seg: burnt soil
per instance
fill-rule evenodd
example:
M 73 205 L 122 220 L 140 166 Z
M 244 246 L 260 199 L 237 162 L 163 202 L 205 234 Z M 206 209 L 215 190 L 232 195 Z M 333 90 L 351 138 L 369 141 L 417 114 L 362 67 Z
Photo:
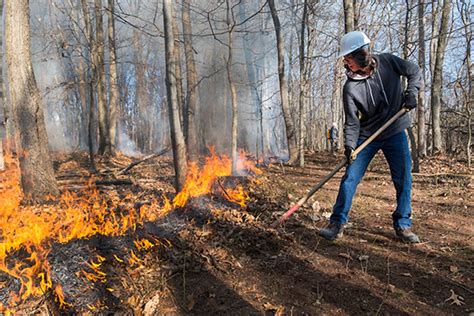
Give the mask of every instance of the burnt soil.
M 421 237 L 423 243 L 416 245 L 405 244 L 396 239 L 391 224 L 391 213 L 395 207 L 395 193 L 385 161 L 381 155 L 376 156 L 358 189 L 351 213 L 350 223 L 341 239 L 331 243 L 319 237 L 318 230 L 326 225 L 342 173 L 338 174 L 278 230 L 269 228 L 270 224 L 282 214 L 335 166 L 342 157 L 323 153 L 312 153 L 307 156 L 305 168 L 293 167 L 277 163 L 260 166 L 263 173 L 245 181 L 250 198 L 246 207 L 241 208 L 228 202 L 216 193 L 191 200 L 185 207 L 154 223 L 139 226 L 136 231 L 119 238 L 101 237 L 70 243 L 85 253 L 98 253 L 106 258 L 107 281 L 96 285 L 103 290 L 88 290 L 93 296 L 104 295 L 103 305 L 91 314 L 161 315 L 165 314 L 190 315 L 230 314 L 237 315 L 405 315 L 467 315 L 474 312 L 474 208 L 472 170 L 467 170 L 463 164 L 444 156 L 422 161 L 420 174 L 414 174 L 413 193 L 413 228 Z M 134 193 L 137 203 L 165 192 L 172 192 L 173 176 L 170 157 L 160 157 L 138 165 L 122 178 L 132 179 L 132 185 L 101 185 L 100 190 L 111 197 Z M 57 155 L 55 168 L 63 190 L 76 190 L 70 180 L 87 174 L 87 158 L 83 155 Z M 134 234 L 170 241 L 162 246 L 139 252 L 140 262 L 132 265 L 115 261 L 111 258 L 133 244 Z M 55 300 L 50 297 L 29 300 L 19 310 L 53 315 Z M 130 158 L 119 156 L 98 162 L 100 175 L 107 177 L 128 165 Z M 61 244 L 49 254 L 53 267 L 67 251 Z M 78 298 L 64 313 L 73 313 L 88 311 Z M 65 269 L 53 268 L 58 279 Z

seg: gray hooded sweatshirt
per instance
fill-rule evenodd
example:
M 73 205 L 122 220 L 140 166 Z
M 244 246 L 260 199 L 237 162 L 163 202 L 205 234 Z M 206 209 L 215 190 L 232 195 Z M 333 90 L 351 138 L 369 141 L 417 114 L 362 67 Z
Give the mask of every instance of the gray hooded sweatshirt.
M 344 86 L 343 93 L 343 99 L 345 115 L 344 135 L 345 139 L 345 145 L 355 149 L 358 139 L 362 141 L 369 137 L 395 114 L 400 110 L 403 102 L 403 95 L 400 76 L 405 76 L 407 79 L 406 93 L 416 98 L 420 87 L 421 73 L 419 66 L 414 63 L 404 60 L 392 54 L 385 53 L 380 55 L 375 55 L 376 67 L 372 75 L 364 77 L 348 72 L 348 78 Z M 405 114 L 398 119 L 382 133 L 378 136 L 376 140 L 382 140 L 398 133 L 409 127 L 411 123 L 409 115 Z

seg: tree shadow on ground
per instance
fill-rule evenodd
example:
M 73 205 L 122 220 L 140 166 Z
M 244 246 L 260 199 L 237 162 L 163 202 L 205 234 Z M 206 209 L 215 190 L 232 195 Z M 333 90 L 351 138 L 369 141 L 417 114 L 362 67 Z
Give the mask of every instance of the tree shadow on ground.
M 353 314 L 364 314 L 379 311 L 390 314 L 404 314 L 406 313 L 395 304 L 387 303 L 381 294 L 355 284 L 350 280 L 346 280 L 339 275 L 326 274 L 324 267 L 319 268 L 310 262 L 291 254 L 291 244 L 277 235 L 274 231 L 263 229 L 257 225 L 237 225 L 233 222 L 219 219 L 211 216 L 208 210 L 194 208 L 183 211 L 182 215 L 193 222 L 198 226 L 210 228 L 215 236 L 227 231 L 227 238 L 219 241 L 235 258 L 247 258 L 245 262 L 253 268 L 254 274 L 247 276 L 265 298 L 275 304 L 279 304 L 287 308 L 291 308 L 291 312 L 296 313 L 318 314 L 322 312 L 332 312 L 336 311 Z M 240 314 L 246 310 L 233 310 L 233 313 Z M 348 301 L 347 297 L 352 297 Z
M 472 289 L 453 280 L 436 271 L 430 270 L 426 262 L 431 263 L 435 268 L 440 269 L 442 264 L 451 262 L 451 258 L 438 255 L 434 256 L 433 252 L 427 252 L 419 246 L 408 245 L 396 240 L 393 234 L 381 229 L 374 229 L 359 226 L 345 231 L 345 236 L 336 242 L 329 242 L 318 236 L 316 232 L 307 232 L 299 239 L 299 243 L 310 251 L 314 245 L 319 242 L 318 254 L 331 259 L 341 266 L 346 266 L 346 274 L 366 274 L 377 279 L 377 285 L 391 284 L 391 301 L 395 303 L 394 297 L 411 296 L 410 300 L 413 306 L 420 305 L 418 312 L 441 313 L 447 312 L 452 313 L 461 313 L 465 311 L 466 306 L 453 306 L 444 300 L 449 297 L 451 289 L 455 289 L 456 293 L 462 295 L 468 304 L 472 304 Z M 473 273 L 469 262 L 460 260 L 459 264 L 469 273 Z M 367 256 L 367 261 L 358 259 Z M 362 239 L 366 242 L 357 244 Z M 405 304 L 409 303 L 404 299 Z

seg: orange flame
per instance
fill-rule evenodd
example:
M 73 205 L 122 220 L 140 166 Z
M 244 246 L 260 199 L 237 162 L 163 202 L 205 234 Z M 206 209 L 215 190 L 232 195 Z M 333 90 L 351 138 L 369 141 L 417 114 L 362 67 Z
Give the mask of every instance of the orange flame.
M 54 292 L 55 292 L 58 302 L 59 300 L 60 308 L 64 308 L 70 305 L 65 301 L 65 297 L 61 286 L 58 284 L 55 288 Z
M 21 281 L 20 293 L 11 293 L 9 301 L 0 303 L 0 312 L 7 312 L 7 308 L 31 296 L 40 296 L 53 287 L 49 264 L 47 257 L 53 243 L 66 243 L 74 239 L 89 238 L 96 234 L 111 236 L 125 235 L 127 231 L 135 229 L 137 224 L 155 220 L 178 207 L 183 207 L 190 198 L 209 193 L 218 177 L 231 176 L 232 162 L 227 156 L 218 157 L 212 149 L 211 156 L 206 158 L 204 165 L 200 168 L 196 162 L 189 163 L 189 170 L 183 190 L 171 201 L 164 197 L 162 202 L 154 201 L 139 208 L 123 205 L 128 202 L 132 206 L 133 196 L 124 197 L 118 204 L 102 194 L 91 184 L 88 189 L 77 193 L 64 191 L 56 206 L 45 206 L 40 210 L 32 206 L 19 206 L 23 197 L 20 184 L 20 173 L 18 163 L 10 154 L 5 156 L 6 169 L 0 173 L 0 271 Z M 81 271 L 85 278 L 94 282 L 105 282 L 106 275 L 99 269 L 105 259 L 100 256 L 88 263 L 89 271 Z M 233 189 L 224 189 L 227 199 L 244 207 L 249 195 L 239 186 Z M 153 241 L 143 239 L 134 241 L 138 251 L 147 250 L 156 246 L 172 246 L 167 240 L 163 243 L 157 240 Z M 54 292 L 61 306 L 67 306 L 61 286 L 55 285 Z M 240 169 L 260 173 L 253 164 L 241 159 Z M 141 260 L 131 249 L 128 264 L 139 264 Z M 14 259 L 14 254 L 20 250 L 29 254 L 25 260 Z M 117 261 L 124 262 L 121 258 L 114 256 Z
M 153 243 L 147 239 L 142 239 L 138 240 L 135 240 L 134 243 L 137 249 L 140 250 L 148 250 L 156 246 L 157 245 Z
M 227 156 L 217 156 L 213 148 L 210 148 L 211 156 L 207 157 L 203 167 L 199 168 L 197 162 L 190 162 L 188 166 L 188 172 L 184 187 L 173 200 L 172 206 L 176 208 L 184 206 L 189 198 L 203 195 L 209 193 L 213 185 L 219 177 L 232 176 L 232 160 Z M 237 188 L 232 190 L 226 190 L 226 195 L 230 201 L 234 202 L 244 207 L 248 197 L 245 193 L 244 195 L 244 190 L 241 186 L 237 186 Z M 243 171 L 251 171 L 258 174 L 262 172 L 252 163 L 245 160 L 245 155 L 242 151 L 240 154 L 239 162 L 237 165 L 237 172 L 239 173 Z

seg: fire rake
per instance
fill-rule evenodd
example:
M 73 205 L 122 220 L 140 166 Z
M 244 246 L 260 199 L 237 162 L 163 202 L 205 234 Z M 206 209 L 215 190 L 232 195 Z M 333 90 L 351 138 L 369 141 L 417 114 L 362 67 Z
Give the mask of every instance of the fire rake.
M 285 213 L 278 219 L 271 224 L 271 228 L 276 228 L 281 224 L 300 208 L 306 201 L 328 181 L 342 168 L 347 164 L 347 158 L 344 157 L 344 159 L 326 176 L 317 184 L 311 188 L 309 192 L 303 197 Z M 395 121 L 404 114 L 411 110 L 403 107 L 399 112 L 398 112 L 389 120 L 372 135 L 356 148 L 352 155 L 354 158 L 369 144 L 380 134 Z

